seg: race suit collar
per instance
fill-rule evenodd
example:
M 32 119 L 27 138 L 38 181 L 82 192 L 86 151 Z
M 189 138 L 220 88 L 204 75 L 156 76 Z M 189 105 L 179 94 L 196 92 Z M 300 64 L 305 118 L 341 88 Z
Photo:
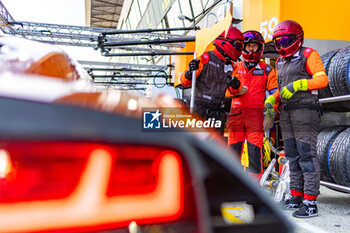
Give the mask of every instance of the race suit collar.
M 292 57 L 299 57 L 300 55 L 300 48 L 297 52 L 292 55 Z
M 220 60 L 225 61 L 226 61 L 226 60 L 218 50 L 216 47 L 214 50 L 213 50 L 215 54 Z

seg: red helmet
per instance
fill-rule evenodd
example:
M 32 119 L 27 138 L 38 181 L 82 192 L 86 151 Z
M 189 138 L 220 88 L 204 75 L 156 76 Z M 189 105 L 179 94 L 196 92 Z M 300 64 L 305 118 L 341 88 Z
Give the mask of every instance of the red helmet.
M 273 39 L 276 49 L 281 56 L 282 57 L 287 57 L 291 56 L 297 52 L 303 44 L 304 34 L 302 27 L 296 22 L 291 20 L 286 20 L 276 25 L 274 29 L 273 35 Z
M 244 45 L 243 49 L 242 54 L 244 61 L 249 62 L 258 62 L 261 58 L 263 54 L 264 48 L 264 39 L 260 32 L 256 31 L 247 31 L 243 33 L 244 41 Z M 253 52 L 253 51 L 248 52 L 245 48 L 247 43 L 255 43 L 259 46 L 258 47 L 257 51 Z
M 226 36 L 225 38 L 225 32 L 221 33 L 213 42 L 216 47 L 221 54 L 225 57 L 229 57 L 232 60 L 237 61 L 239 57 L 241 54 L 243 47 L 243 41 L 244 39 L 241 31 L 238 29 L 234 27 L 230 26 L 230 27 Z

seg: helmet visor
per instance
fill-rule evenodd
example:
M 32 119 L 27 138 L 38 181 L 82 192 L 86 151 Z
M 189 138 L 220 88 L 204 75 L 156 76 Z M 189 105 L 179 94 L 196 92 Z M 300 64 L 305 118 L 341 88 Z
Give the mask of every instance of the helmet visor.
M 244 38 L 244 43 L 256 43 L 264 41 L 264 40 L 261 35 L 261 34 L 258 33 L 253 31 L 248 31 L 243 34 Z
M 283 47 L 284 48 L 288 47 L 294 43 L 296 39 L 296 36 L 294 35 L 282 35 L 284 36 L 277 37 L 273 39 L 274 43 L 277 48 Z
M 231 40 L 230 43 L 237 51 L 241 52 L 243 48 L 243 41 L 239 39 L 234 39 L 236 40 Z

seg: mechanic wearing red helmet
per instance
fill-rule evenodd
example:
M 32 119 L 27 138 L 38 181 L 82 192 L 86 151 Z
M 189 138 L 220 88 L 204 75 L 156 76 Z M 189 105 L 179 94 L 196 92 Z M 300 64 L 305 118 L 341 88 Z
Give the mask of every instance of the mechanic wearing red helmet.
M 181 81 L 183 86 L 190 86 L 192 82 L 192 71 L 196 70 L 196 86 L 194 111 L 206 119 L 213 118 L 222 122 L 220 132 L 223 133 L 226 119 L 225 113 L 223 107 L 222 107 L 226 89 L 227 89 L 231 92 L 235 89 L 241 90 L 241 85 L 239 81 L 235 76 L 237 72 L 236 66 L 233 62 L 237 60 L 241 54 L 243 46 L 243 37 L 240 30 L 231 26 L 228 31 L 225 38 L 225 31 L 215 39 L 213 43 L 216 48 L 212 51 L 208 51 L 203 53 L 198 60 L 196 58 L 189 63 L 189 69 L 185 71 L 181 74 Z
M 277 91 L 265 101 L 265 113 L 273 118 L 275 112 L 272 106 L 277 102 L 282 101 L 282 109 L 280 115 L 280 120 L 286 158 L 290 161 L 290 191 L 291 195 L 284 203 L 285 208 L 290 209 L 297 209 L 293 214 L 294 217 L 306 218 L 307 217 L 318 216 L 317 204 L 316 199 L 319 193 L 320 179 L 320 172 L 319 163 L 316 154 L 316 143 L 320 120 L 320 108 L 317 90 L 326 87 L 328 83 L 328 78 L 319 55 L 316 51 L 310 48 L 302 47 L 304 36 L 303 28 L 295 21 L 288 20 L 280 23 L 275 27 L 273 34 L 273 40 L 278 53 L 281 55 L 276 62 L 278 85 L 280 93 Z
M 243 33 L 244 39 L 244 47 L 242 53 L 243 61 L 236 63 L 238 70 L 238 78 L 247 90 L 245 94 L 232 99 L 231 110 L 228 120 L 228 144 L 237 154 L 241 155 L 243 142 L 247 139 L 247 143 L 249 162 L 249 169 L 251 174 L 258 179 L 261 179 L 263 168 L 262 164 L 263 130 L 263 125 L 266 125 L 266 120 L 264 123 L 264 102 L 267 90 L 271 94 L 275 92 L 277 88 L 277 82 L 275 72 L 271 66 L 261 61 L 264 49 L 264 40 L 261 34 L 256 31 L 247 31 Z M 272 118 L 269 123 L 269 128 L 272 126 L 273 120 Z M 239 94 L 237 90 L 235 94 Z M 269 120 L 270 118 L 265 119 Z

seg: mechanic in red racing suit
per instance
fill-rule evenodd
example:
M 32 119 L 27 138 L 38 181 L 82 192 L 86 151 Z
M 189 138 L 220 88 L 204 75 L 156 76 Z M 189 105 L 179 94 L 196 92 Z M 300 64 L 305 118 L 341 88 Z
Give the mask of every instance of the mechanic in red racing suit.
M 243 33 L 244 39 L 244 47 L 242 52 L 243 60 L 236 64 L 238 68 L 238 79 L 247 89 L 246 94 L 240 95 L 237 89 L 234 94 L 239 94 L 232 99 L 230 114 L 228 118 L 228 143 L 229 147 L 240 155 L 242 154 L 243 144 L 247 139 L 248 159 L 249 163 L 248 167 L 249 171 L 255 178 L 260 179 L 263 171 L 262 154 L 263 140 L 264 134 L 263 129 L 264 123 L 268 129 L 272 126 L 273 119 L 266 118 L 264 122 L 264 102 L 267 90 L 271 94 L 277 90 L 277 82 L 274 69 L 269 65 L 261 61 L 264 49 L 264 40 L 261 34 L 256 31 L 247 31 Z
M 205 119 L 213 118 L 221 121 L 221 128 L 218 130 L 223 134 L 226 117 L 223 106 L 223 101 L 225 97 L 225 92 L 227 88 L 231 93 L 235 90 L 241 91 L 242 87 L 240 81 L 236 78 L 237 68 L 234 63 L 240 57 L 243 46 L 243 37 L 240 30 L 231 26 L 228 31 L 226 37 L 224 32 L 214 40 L 215 50 L 204 52 L 199 59 L 192 60 L 189 64 L 189 69 L 181 73 L 181 82 L 184 87 L 192 86 L 192 72 L 196 69 L 196 86 L 194 111 Z

